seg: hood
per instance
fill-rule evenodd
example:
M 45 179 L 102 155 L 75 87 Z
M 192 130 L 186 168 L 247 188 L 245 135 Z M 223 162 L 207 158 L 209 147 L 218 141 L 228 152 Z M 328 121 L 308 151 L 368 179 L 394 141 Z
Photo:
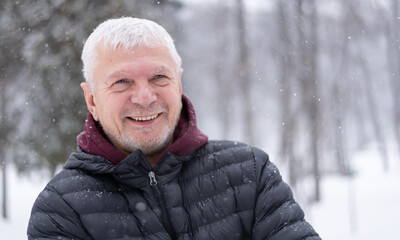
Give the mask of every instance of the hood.
M 179 121 L 174 133 L 174 141 L 169 147 L 164 150 L 160 157 L 161 159 L 168 151 L 176 155 L 181 156 L 193 151 L 202 146 L 208 141 L 208 137 L 199 130 L 197 124 L 195 111 L 193 106 L 189 99 L 184 94 L 182 97 L 182 109 Z M 78 145 L 84 152 L 103 157 L 107 159 L 116 165 L 126 158 L 126 154 L 120 151 L 109 142 L 100 124 L 93 119 L 92 115 L 89 112 L 84 126 L 84 131 L 77 136 Z

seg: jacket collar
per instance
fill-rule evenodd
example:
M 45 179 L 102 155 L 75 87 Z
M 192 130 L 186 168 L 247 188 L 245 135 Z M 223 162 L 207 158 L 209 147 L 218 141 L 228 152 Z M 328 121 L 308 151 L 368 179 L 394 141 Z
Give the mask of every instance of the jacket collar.
M 161 154 L 160 159 L 168 152 L 181 156 L 193 151 L 202 146 L 208 141 L 208 137 L 199 130 L 197 125 L 196 116 L 193 105 L 187 97 L 183 94 L 182 99 L 183 105 L 181 115 L 176 129 L 175 130 L 173 143 Z M 84 126 L 84 131 L 77 136 L 78 145 L 84 152 L 103 157 L 107 159 L 116 165 L 117 165 L 128 156 L 120 151 L 109 142 L 100 124 L 93 119 L 92 115 L 89 112 Z

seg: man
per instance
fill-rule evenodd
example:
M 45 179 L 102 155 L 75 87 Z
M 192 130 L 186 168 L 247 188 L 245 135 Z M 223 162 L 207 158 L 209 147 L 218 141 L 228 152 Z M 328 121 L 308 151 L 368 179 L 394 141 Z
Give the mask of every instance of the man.
M 79 147 L 69 158 L 62 171 L 52 179 L 38 197 L 33 207 L 28 229 L 28 239 L 255 239 L 320 239 L 311 226 L 305 221 L 303 212 L 293 198 L 290 188 L 283 182 L 277 169 L 269 160 L 267 154 L 258 149 L 240 143 L 225 141 L 211 141 L 197 128 L 195 111 L 188 98 L 182 94 L 181 77 L 182 73 L 181 60 L 169 35 L 162 27 L 152 21 L 132 18 L 111 19 L 99 25 L 89 37 L 82 51 L 83 70 L 86 81 L 81 84 L 89 112 L 83 132 L 77 137 Z

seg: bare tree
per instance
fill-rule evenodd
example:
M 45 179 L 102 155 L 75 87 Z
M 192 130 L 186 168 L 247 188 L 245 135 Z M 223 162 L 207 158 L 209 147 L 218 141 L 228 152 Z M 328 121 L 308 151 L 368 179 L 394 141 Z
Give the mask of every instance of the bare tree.
M 8 217 L 7 204 L 7 174 L 6 167 L 6 163 L 5 160 L 2 164 L 2 200 L 2 216 L 3 218 L 7 218 Z
M 3 159 L 1 163 L 2 185 L 2 208 L 1 206 L 2 211 L 2 215 L 3 219 L 8 217 L 7 208 L 7 160 L 5 152 L 5 149 L 2 147 L 0 149 L 0 153 L 1 159 Z M 1 97 L 0 101 L 1 107 L 0 111 L 2 112 L 2 115 L 0 119 L 0 123 L 2 126 L 6 124 L 5 119 L 4 113 L 5 105 L 5 95 L 2 90 L 1 92 L 2 87 L 0 82 L 0 97 Z M 0 131 L 2 136 L 7 136 L 8 133 L 6 131 L 7 129 L 2 127 Z M 5 140 L 1 140 L 0 143 L 3 147 L 6 145 Z
M 336 52 L 332 45 L 330 49 L 331 59 L 335 59 L 336 55 L 337 62 L 333 61 L 332 65 L 337 66 L 331 80 L 331 89 L 329 92 L 331 100 L 330 103 L 328 112 L 332 112 L 331 116 L 332 120 L 333 138 L 336 163 L 337 168 L 341 174 L 346 175 L 350 174 L 350 165 L 347 150 L 348 147 L 345 132 L 347 127 L 345 119 L 348 109 L 346 109 L 348 94 L 345 90 L 351 80 L 348 79 L 350 60 L 349 62 L 350 57 L 349 42 L 348 36 L 350 36 L 350 26 L 349 22 L 353 21 L 354 15 L 350 7 L 348 7 L 349 1 L 343 0 L 341 4 L 344 10 L 341 15 L 341 18 L 337 20 L 339 23 L 340 34 L 338 44 L 339 45 L 335 47 L 340 50 Z M 363 125 L 363 123 L 359 121 L 359 125 Z
M 245 6 L 242 0 L 237 0 L 238 31 L 238 64 L 237 64 L 239 75 L 239 85 L 240 93 L 242 97 L 242 101 L 243 111 L 242 111 L 244 126 L 244 138 L 248 143 L 253 144 L 255 143 L 254 130 L 253 124 L 254 124 L 253 108 L 251 98 L 251 87 L 252 83 L 251 78 L 249 62 L 249 48 L 246 41 L 247 34 L 250 34 L 247 30 L 245 10 Z
M 289 181 L 292 187 L 296 187 L 297 181 L 301 174 L 300 169 L 300 165 L 296 155 L 294 152 L 294 144 L 297 136 L 296 127 L 296 122 L 297 108 L 295 99 L 293 97 L 295 83 L 294 82 L 296 68 L 294 52 L 295 48 L 294 41 L 289 25 L 291 24 L 289 16 L 291 16 L 291 4 L 284 0 L 280 0 L 278 3 L 278 12 L 279 38 L 280 44 L 277 51 L 277 57 L 279 60 L 280 68 L 279 72 L 280 86 L 279 93 L 280 91 L 280 118 L 281 126 L 280 151 L 281 159 L 288 162 L 289 172 Z
M 17 126 L 17 122 L 13 119 L 13 115 L 18 110 L 10 111 L 12 104 L 15 100 L 16 94 L 9 94 L 7 91 L 11 86 L 19 83 L 13 79 L 10 73 L 14 73 L 14 69 L 12 69 L 11 65 L 18 64 L 21 56 L 17 50 L 21 46 L 21 42 L 19 39 L 21 36 L 21 32 L 17 30 L 19 26 L 19 19 L 12 19 L 12 16 L 17 12 L 13 3 L 11 1 L 0 4 L 0 15 L 3 21 L 0 27 L 1 38 L 0 39 L 0 53 L 2 57 L 0 60 L 0 137 L 0 160 L 2 180 L 1 192 L 2 194 L 1 210 L 3 219 L 8 217 L 7 205 L 8 206 L 7 200 L 8 196 L 7 185 L 7 172 L 8 166 L 11 161 L 7 158 L 10 156 L 9 151 L 11 143 L 10 138 L 11 135 L 15 130 Z M 22 70 L 20 67 L 19 69 L 20 73 Z
M 229 138 L 229 132 L 231 131 L 232 117 L 232 106 L 231 102 L 233 101 L 235 89 L 235 84 L 232 84 L 233 79 L 231 75 L 231 70 L 228 75 L 225 72 L 225 67 L 224 67 L 226 60 L 229 56 L 228 51 L 229 45 L 233 44 L 232 43 L 229 37 L 230 31 L 229 26 L 229 17 L 231 13 L 228 6 L 225 4 L 220 4 L 214 9 L 215 13 L 215 20 L 216 27 L 214 30 L 216 33 L 215 40 L 217 45 L 216 48 L 216 63 L 214 66 L 215 77 L 217 86 L 218 86 L 216 99 L 218 103 L 217 106 L 218 111 L 217 113 L 220 123 L 222 131 L 221 132 L 222 138 L 227 139 Z
M 354 34 L 352 46 L 351 64 L 354 69 L 359 69 L 361 75 L 362 83 L 360 84 L 361 90 L 365 96 L 366 101 L 364 106 L 367 108 L 368 120 L 371 122 L 372 126 L 373 135 L 378 145 L 378 147 L 382 160 L 382 164 L 385 171 L 387 171 L 389 167 L 386 141 L 380 117 L 377 111 L 378 109 L 378 101 L 376 100 L 372 77 L 371 71 L 371 67 L 366 60 L 368 57 L 366 53 L 370 45 L 374 42 L 375 36 L 379 29 L 380 25 L 370 23 L 360 10 L 364 4 L 362 6 L 359 1 L 350 3 L 346 0 L 346 8 L 348 8 L 348 20 L 347 22 L 348 26 Z M 369 25 L 368 31 L 366 30 L 365 25 Z
M 390 82 L 392 97 L 391 95 L 392 103 L 392 118 L 395 137 L 397 144 L 398 152 L 400 157 L 400 100 L 399 96 L 400 90 L 400 51 L 399 53 L 400 45 L 400 32 L 399 25 L 400 21 L 398 17 L 400 13 L 399 4 L 398 0 L 392 0 L 392 7 L 391 9 L 392 13 L 389 17 L 388 22 L 386 29 L 387 43 L 387 52 L 388 62 L 390 77 Z
M 7 218 L 8 214 L 7 213 L 7 160 L 6 156 L 5 151 L 6 148 L 4 146 L 8 145 L 5 138 L 8 136 L 9 132 L 8 132 L 10 128 L 9 128 L 5 126 L 9 124 L 8 123 L 5 110 L 6 106 L 5 82 L 2 75 L 0 86 L 0 134 L 2 137 L 0 140 L 0 157 L 2 160 L 0 163 L 1 167 L 2 181 L 2 186 L 1 184 L 2 189 L 1 194 L 2 192 L 2 204 L 1 202 L 2 216 L 3 218 Z
M 317 14 L 315 0 L 299 0 L 297 3 L 297 8 L 299 39 L 298 50 L 300 55 L 298 64 L 299 68 L 298 78 L 302 92 L 302 96 L 304 111 L 306 115 L 306 120 L 310 130 L 310 144 L 312 164 L 312 171 L 314 178 L 314 184 L 315 202 L 320 200 L 320 162 L 320 114 L 319 103 L 320 99 L 319 88 L 319 82 L 317 74 L 318 35 L 317 30 Z
M 363 74 L 363 78 L 366 82 L 364 85 L 367 102 L 368 112 L 370 116 L 370 119 L 372 123 L 375 136 L 382 159 L 383 168 L 387 172 L 389 168 L 388 156 L 386 148 L 386 142 L 382 126 L 380 121 L 379 116 L 376 111 L 377 111 L 377 106 L 376 99 L 373 93 L 373 89 L 370 70 L 368 65 L 363 57 L 359 54 L 359 63 Z

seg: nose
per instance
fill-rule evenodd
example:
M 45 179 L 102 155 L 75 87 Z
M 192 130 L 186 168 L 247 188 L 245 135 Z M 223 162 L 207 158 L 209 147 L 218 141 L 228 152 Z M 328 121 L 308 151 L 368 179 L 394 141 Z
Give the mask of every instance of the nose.
M 157 96 L 152 88 L 149 83 L 140 83 L 142 84 L 137 84 L 136 88 L 134 92 L 131 96 L 131 102 L 135 104 L 137 104 L 143 107 L 147 107 L 157 100 Z

